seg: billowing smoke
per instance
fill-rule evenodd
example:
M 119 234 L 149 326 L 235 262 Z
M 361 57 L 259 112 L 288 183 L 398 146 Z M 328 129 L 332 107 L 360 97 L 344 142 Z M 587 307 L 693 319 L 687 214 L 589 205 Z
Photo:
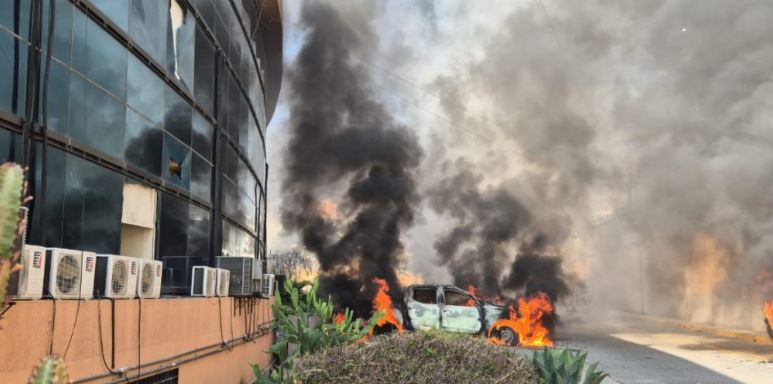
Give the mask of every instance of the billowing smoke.
M 523 237 L 517 229 L 529 224 L 529 215 L 544 209 L 566 217 L 566 228 L 572 235 L 595 302 L 700 321 L 759 329 L 761 301 L 767 293 L 758 276 L 771 269 L 773 254 L 773 130 L 770 126 L 773 95 L 773 22 L 773 2 L 752 0 L 662 1 L 546 1 L 515 5 L 501 23 L 491 27 L 489 35 L 471 39 L 483 47 L 452 72 L 436 77 L 433 90 L 441 94 L 446 115 L 488 139 L 487 152 L 470 159 L 486 178 L 476 184 L 514 186 L 533 200 L 508 206 L 517 213 L 516 218 L 497 217 L 498 209 L 482 207 L 483 221 L 468 225 L 472 211 L 455 212 L 453 207 L 442 210 L 465 220 L 439 242 L 438 251 L 456 279 L 466 279 L 463 239 L 473 239 L 478 234 L 488 241 L 479 250 L 491 257 L 473 271 L 494 287 L 496 279 L 486 279 L 485 270 L 500 270 L 508 265 L 502 240 L 483 231 L 495 223 L 506 239 Z M 468 150 L 475 137 L 460 141 L 457 134 L 436 136 L 445 153 Z M 505 206 L 510 201 L 491 187 L 468 195 Z M 549 244 L 566 244 L 568 237 L 555 239 L 547 232 Z M 512 280 L 519 287 L 521 278 Z
M 286 169 L 283 176 L 281 218 L 284 228 L 297 232 L 305 248 L 316 255 L 320 265 L 322 294 L 331 294 L 336 304 L 354 309 L 361 315 L 369 315 L 371 299 L 375 290 L 372 278 L 384 278 L 392 288 L 390 292 L 395 299 L 401 295 L 395 268 L 399 265 L 403 251 L 400 234 L 413 220 L 418 199 L 414 174 L 423 154 L 412 131 L 397 122 L 377 99 L 368 83 L 369 73 L 356 58 L 366 57 L 377 42 L 366 23 L 355 29 L 343 21 L 339 11 L 329 5 L 318 2 L 305 2 L 301 11 L 301 22 L 307 29 L 306 39 L 295 61 L 289 71 L 290 139 L 284 155 Z
M 546 234 L 538 216 L 534 215 L 512 192 L 501 186 L 484 187 L 482 174 L 473 170 L 470 163 L 461 159 L 445 165 L 452 172 L 428 192 L 431 207 L 440 214 L 447 215 L 454 224 L 448 231 L 438 237 L 434 245 L 442 264 L 447 267 L 456 285 L 463 287 L 474 285 L 489 295 L 506 295 L 521 294 L 530 295 L 539 291 L 545 292 L 555 301 L 569 293 L 569 286 L 561 266 L 561 258 L 549 255 L 552 243 L 561 240 L 564 235 L 559 227 L 553 234 Z

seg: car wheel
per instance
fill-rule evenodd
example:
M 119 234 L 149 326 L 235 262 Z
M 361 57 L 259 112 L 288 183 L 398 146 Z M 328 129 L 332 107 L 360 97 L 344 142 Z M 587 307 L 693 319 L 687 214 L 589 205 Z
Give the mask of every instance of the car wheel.
M 517 333 L 511 328 L 506 326 L 502 326 L 492 331 L 492 336 L 498 339 L 505 345 L 514 346 L 518 345 L 519 342 Z

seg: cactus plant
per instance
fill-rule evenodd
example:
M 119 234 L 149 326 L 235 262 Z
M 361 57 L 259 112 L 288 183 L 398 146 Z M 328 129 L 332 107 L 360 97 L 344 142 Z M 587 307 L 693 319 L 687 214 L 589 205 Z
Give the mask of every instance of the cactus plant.
M 7 285 L 11 274 L 19 268 L 17 264 L 20 252 L 19 240 L 26 225 L 25 219 L 20 219 L 19 214 L 20 207 L 23 202 L 22 198 L 26 187 L 22 168 L 15 164 L 5 163 L 0 166 L 0 292 L 0 309 L 5 305 Z
M 53 355 L 44 357 L 34 368 L 29 381 L 30 384 L 64 384 L 69 383 L 69 377 L 64 363 L 61 357 Z

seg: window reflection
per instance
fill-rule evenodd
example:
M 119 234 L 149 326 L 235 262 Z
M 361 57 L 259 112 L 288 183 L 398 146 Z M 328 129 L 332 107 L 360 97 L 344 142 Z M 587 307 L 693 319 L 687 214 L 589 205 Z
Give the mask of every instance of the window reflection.
M 78 11 L 74 16 L 73 37 L 73 67 L 118 97 L 124 99 L 126 91 L 126 80 L 128 55 L 126 49 L 111 36 L 100 26 L 94 23 Z
M 194 65 L 194 51 L 195 21 L 193 15 L 176 0 L 171 0 L 170 5 L 171 35 L 172 34 L 172 54 L 170 58 L 169 67 L 170 72 L 174 73 L 176 78 L 191 92 L 194 88 L 194 77 L 193 73 Z
M 123 150 L 124 129 L 125 119 L 125 106 L 122 102 L 107 94 L 87 82 L 86 87 L 86 109 L 81 112 L 85 113 L 85 126 L 86 136 L 83 142 L 92 147 L 100 150 L 109 155 L 122 158 Z
M 214 48 L 209 40 L 206 36 L 201 28 L 197 26 L 195 33 L 195 50 L 194 71 L 194 92 L 197 102 L 201 104 L 205 110 L 211 114 L 214 112 L 214 86 L 215 64 L 215 53 Z
M 132 54 L 128 63 L 128 78 L 127 103 L 155 123 L 162 123 L 164 115 L 164 95 L 166 84 L 148 68 L 145 64 L 141 62 Z
M 55 9 L 55 25 L 53 39 L 53 56 L 66 63 L 70 63 L 71 36 L 72 32 L 72 16 L 73 10 L 69 0 L 56 0 Z M 42 46 L 44 51 L 47 50 L 47 41 L 46 37 L 48 33 L 49 17 L 48 13 L 49 11 L 48 2 L 44 2 L 42 20 Z
M 209 253 L 209 234 L 210 214 L 207 210 L 191 205 L 190 210 L 188 233 L 188 238 L 187 255 L 190 256 L 203 258 L 207 258 Z
M 192 129 L 192 146 L 195 151 L 209 160 L 211 160 L 212 142 L 213 129 L 209 124 L 198 112 L 194 111 L 193 114 Z
M 25 112 L 25 104 L 26 94 L 28 43 L 15 38 L 7 32 L 0 30 L 0 70 L 0 109 L 14 114 L 18 116 L 23 116 Z
M 226 256 L 255 256 L 255 240 L 252 236 L 226 221 L 222 221 L 222 227 L 223 239 L 221 253 Z
M 126 117 L 125 154 L 125 158 L 127 162 L 152 175 L 157 177 L 161 177 L 162 150 L 162 139 L 163 133 L 158 126 L 137 113 L 128 107 Z
M 21 37 L 26 40 L 29 40 L 29 31 L 30 17 L 29 13 L 31 8 L 31 0 L 22 0 L 14 1 L 4 0 L 0 2 L 0 24 Z
M 169 29 L 169 0 L 132 0 L 129 9 L 129 36 L 150 55 L 155 60 L 163 67 L 167 67 L 167 46 L 171 46 L 171 35 Z
M 48 129 L 67 135 L 67 129 L 70 72 L 67 68 L 56 60 L 51 60 L 51 68 L 49 73 L 48 96 L 48 114 L 47 129 Z M 42 104 L 43 85 L 41 81 L 40 88 L 41 102 Z M 42 121 L 42 108 L 38 109 L 40 121 Z M 41 66 L 43 68 L 45 59 L 41 59 Z
M 166 86 L 165 97 L 165 122 L 164 126 L 166 131 L 172 134 L 185 144 L 190 146 L 191 140 L 192 110 L 191 105 L 186 102 L 177 92 Z
M 203 201 L 210 202 L 211 180 L 212 168 L 211 164 L 199 156 L 194 154 L 192 158 L 191 185 L 191 192 L 193 196 Z
M 119 27 L 125 31 L 127 30 L 127 7 L 129 4 L 130 0 L 89 0 L 92 4 L 115 23 Z M 131 0 L 132 4 L 137 0 Z

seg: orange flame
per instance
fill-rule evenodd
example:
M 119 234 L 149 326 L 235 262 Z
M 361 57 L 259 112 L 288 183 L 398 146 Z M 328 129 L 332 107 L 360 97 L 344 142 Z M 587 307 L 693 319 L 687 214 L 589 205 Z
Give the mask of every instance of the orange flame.
M 335 324 L 339 324 L 345 321 L 345 314 L 342 312 L 337 312 L 333 317 Z
M 773 328 L 773 300 L 770 300 L 765 303 L 764 308 L 764 312 L 768 325 L 772 330 Z
M 519 345 L 536 347 L 547 346 L 553 346 L 554 343 L 549 334 L 549 331 L 542 322 L 543 316 L 553 313 L 554 308 L 550 299 L 544 292 L 539 292 L 527 299 L 521 298 L 517 299 L 518 310 L 511 304 L 509 307 L 509 317 L 504 319 L 499 319 L 494 323 L 489 331 L 489 336 L 488 340 L 491 344 L 500 345 L 505 343 L 501 340 L 492 336 L 492 331 L 505 327 L 509 327 L 518 334 Z
M 374 277 L 373 282 L 380 287 L 379 288 L 372 301 L 374 312 L 378 311 L 382 311 L 383 315 L 377 322 L 374 328 L 378 328 L 386 326 L 387 324 L 391 325 L 400 332 L 402 333 L 404 329 L 402 323 L 395 317 L 391 298 L 388 294 L 390 288 L 386 280 Z M 373 335 L 373 330 L 371 330 L 369 335 Z
M 467 292 L 472 296 L 483 302 L 490 303 L 498 304 L 499 305 L 503 304 L 503 298 L 499 295 L 492 298 L 486 295 L 479 289 L 473 285 L 468 285 Z M 476 301 L 472 300 L 468 300 L 465 305 L 468 306 L 474 306 Z

